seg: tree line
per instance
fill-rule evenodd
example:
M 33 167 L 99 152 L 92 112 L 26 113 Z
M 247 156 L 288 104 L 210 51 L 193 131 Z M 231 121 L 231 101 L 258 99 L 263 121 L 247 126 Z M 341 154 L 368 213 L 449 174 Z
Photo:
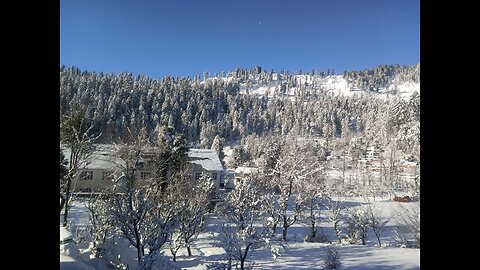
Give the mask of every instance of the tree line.
M 102 134 L 97 142 L 108 142 L 118 138 L 128 142 L 130 133 L 146 132 L 151 138 L 158 129 L 168 126 L 185 135 L 186 142 L 193 147 L 211 148 L 214 139 L 217 135 L 226 142 L 243 141 L 249 136 L 264 137 L 275 135 L 286 135 L 290 133 L 305 137 L 310 136 L 330 140 L 360 137 L 369 142 L 388 132 L 389 137 L 397 137 L 400 147 L 411 153 L 416 146 L 414 142 L 419 141 L 420 95 L 415 93 L 408 101 L 395 97 L 387 99 L 377 99 L 366 93 L 361 93 L 351 96 L 333 95 L 322 86 L 310 81 L 300 83 L 297 78 L 286 71 L 278 72 L 267 72 L 259 67 L 251 69 L 237 69 L 233 72 L 208 79 L 208 73 L 204 75 L 205 79 L 201 81 L 199 76 L 182 78 L 168 76 L 159 81 L 142 75 L 134 76 L 130 73 L 122 73 L 117 75 L 83 71 L 75 67 L 61 66 L 60 71 L 60 114 L 64 115 L 78 108 L 85 110 L 86 117 L 94 123 L 93 130 Z M 352 81 L 364 80 L 385 82 L 395 79 L 406 81 L 419 81 L 419 66 L 403 67 L 397 66 L 381 66 L 375 69 L 356 72 L 347 72 L 342 76 Z M 268 85 L 274 81 L 275 91 L 269 95 L 248 95 L 239 93 L 241 86 Z M 294 99 L 287 95 L 288 89 L 295 88 Z

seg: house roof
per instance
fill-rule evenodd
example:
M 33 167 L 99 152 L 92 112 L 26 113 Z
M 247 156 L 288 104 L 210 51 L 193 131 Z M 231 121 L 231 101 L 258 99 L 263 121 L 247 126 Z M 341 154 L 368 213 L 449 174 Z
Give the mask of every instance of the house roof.
M 124 165 L 124 161 L 114 155 L 117 151 L 115 145 L 109 144 L 95 144 L 95 150 L 85 161 L 84 169 L 93 169 L 116 170 Z M 206 170 L 213 171 L 223 171 L 224 169 L 215 150 L 207 149 L 189 149 L 187 162 L 200 165 Z M 66 160 L 68 161 L 70 157 L 70 149 L 64 146 L 61 146 Z M 146 149 L 147 151 L 153 149 Z
M 189 149 L 188 156 L 189 158 L 187 162 L 200 165 L 206 170 L 213 171 L 223 171 L 224 169 L 217 154 L 215 150 L 211 149 Z
M 124 165 L 124 161 L 121 159 L 115 156 L 116 149 L 114 145 L 106 144 L 95 144 L 95 150 L 85 159 L 83 169 L 98 169 L 111 170 L 115 170 Z M 69 162 L 70 154 L 70 149 L 66 147 L 62 146 L 62 150 L 65 156 L 65 160 Z
M 250 174 L 258 172 L 259 169 L 255 167 L 246 167 L 240 166 L 235 169 L 235 174 Z

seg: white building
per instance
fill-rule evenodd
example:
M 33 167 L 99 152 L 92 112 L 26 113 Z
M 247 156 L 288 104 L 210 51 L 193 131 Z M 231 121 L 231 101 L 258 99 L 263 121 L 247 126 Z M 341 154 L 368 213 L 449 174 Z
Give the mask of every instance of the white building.
M 375 146 L 371 146 L 366 149 L 365 158 L 368 160 L 377 160 L 379 159 L 381 154 L 384 151 L 377 145 L 373 145 Z
M 195 180 L 199 180 L 202 175 L 206 175 L 211 177 L 215 184 L 216 195 L 221 192 L 219 191 L 224 189 L 224 169 L 217 154 L 215 150 L 211 149 L 189 149 L 187 163 L 190 164 L 189 169 L 190 173 Z
M 84 162 L 80 167 L 81 168 L 76 180 L 73 183 L 73 190 L 80 192 L 99 192 L 114 185 L 115 180 L 122 176 L 122 167 L 124 167 L 124 161 L 115 155 L 117 150 L 114 145 L 108 144 L 96 144 L 94 152 L 88 156 Z M 207 149 L 189 149 L 187 161 L 189 173 L 193 180 L 198 180 L 205 175 L 210 177 L 214 180 L 216 194 L 219 194 L 219 189 L 223 189 L 224 177 L 224 169 L 215 150 Z M 152 175 L 154 163 L 149 161 L 149 157 L 153 157 L 155 152 L 155 148 L 146 148 L 142 156 L 141 165 L 137 170 L 135 174 L 136 179 L 147 182 Z M 70 157 L 70 150 L 62 146 L 63 152 L 67 161 Z

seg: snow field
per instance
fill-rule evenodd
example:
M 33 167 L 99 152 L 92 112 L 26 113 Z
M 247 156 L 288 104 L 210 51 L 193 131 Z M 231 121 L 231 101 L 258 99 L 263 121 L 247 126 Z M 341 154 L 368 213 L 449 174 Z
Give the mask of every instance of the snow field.
M 323 222 L 320 224 L 331 243 L 308 243 L 303 241 L 307 231 L 305 225 L 298 222 L 288 229 L 288 241 L 285 245 L 286 249 L 280 248 L 280 257 L 274 261 L 269 251 L 264 248 L 252 251 L 247 263 L 254 263 L 256 269 L 323 269 L 323 258 L 326 247 L 331 246 L 336 248 L 341 259 L 342 269 L 420 269 L 420 249 L 395 247 L 393 239 L 394 231 L 401 222 L 401 212 L 410 209 L 419 203 L 402 203 L 385 200 L 372 202 L 374 208 L 378 209 L 382 216 L 392 217 L 382 237 L 382 247 L 375 246 L 376 240 L 372 232 L 369 232 L 367 245 L 338 244 L 333 229 L 327 221 L 328 211 L 322 211 Z M 211 215 L 207 218 L 204 231 L 198 237 L 192 246 L 192 257 L 188 257 L 186 249 L 182 248 L 178 251 L 176 265 L 182 269 L 208 269 L 207 265 L 226 259 L 224 249 L 213 246 L 220 225 L 226 221 Z M 89 258 L 88 243 L 79 243 L 78 247 L 81 255 L 76 259 L 61 253 L 61 269 L 109 269 L 106 264 Z M 88 223 L 88 212 L 79 198 L 72 208 L 70 231 L 74 232 L 85 227 Z M 122 257 L 133 270 L 136 266 L 135 251 L 125 245 Z M 343 200 L 346 207 L 353 208 L 365 204 L 365 199 L 357 197 L 335 198 L 337 200 Z M 162 254 L 167 257 L 172 258 L 167 243 L 162 250 Z M 277 238 L 281 238 L 281 227 L 277 227 Z

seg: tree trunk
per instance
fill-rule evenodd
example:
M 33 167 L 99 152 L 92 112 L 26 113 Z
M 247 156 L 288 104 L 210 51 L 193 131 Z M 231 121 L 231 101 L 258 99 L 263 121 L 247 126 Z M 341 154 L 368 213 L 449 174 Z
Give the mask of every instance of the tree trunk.
M 64 216 L 63 219 L 64 219 L 63 223 L 63 227 L 66 227 L 67 225 L 68 210 L 69 206 L 68 208 L 68 203 L 66 203 L 65 206 Z M 69 197 L 68 195 L 67 198 Z
M 141 269 L 142 260 L 142 256 L 140 247 L 137 247 L 137 256 L 139 269 Z
M 170 247 L 170 251 L 173 257 L 173 262 L 176 262 L 176 255 L 179 249 L 176 245 L 174 248 Z M 171 245 L 171 242 L 170 243 Z
M 316 232 L 315 221 L 312 221 L 311 224 L 311 235 L 312 239 L 315 239 L 316 235 Z
M 310 220 L 311 224 L 310 229 L 310 233 L 311 241 L 315 241 L 314 240 L 316 236 L 315 219 L 313 212 L 313 205 L 311 205 L 310 208 Z
M 283 216 L 283 221 L 282 236 L 284 241 L 287 241 L 287 236 L 288 224 L 286 215 Z
M 335 233 L 337 237 L 339 245 L 340 243 L 341 245 L 341 239 L 339 233 L 338 226 L 338 222 L 334 222 L 334 227 Z
M 63 227 L 66 227 L 67 225 L 68 212 L 69 208 L 69 203 L 71 194 L 70 190 L 71 186 L 71 177 L 68 177 L 67 182 L 66 192 L 66 196 L 64 204 L 64 208 L 65 208 L 64 214 Z
M 346 161 L 345 150 L 343 150 L 343 163 L 342 178 L 342 184 L 344 184 L 345 178 L 346 165 Z
M 362 236 L 361 234 L 362 245 L 366 245 L 366 232 L 364 231 L 361 232 Z
M 60 207 L 60 213 L 61 213 L 63 208 L 65 205 L 65 199 L 60 193 L 60 200 L 61 198 Z
M 376 237 L 378 241 L 379 247 L 381 247 L 381 243 L 380 236 L 378 233 L 379 232 L 374 231 Z
M 278 220 L 276 221 L 274 220 L 272 228 L 272 237 L 275 237 L 276 233 L 277 224 Z
M 241 266 L 240 264 L 241 268 L 239 269 L 244 270 L 244 264 L 246 260 L 251 244 L 247 245 L 247 246 L 243 255 L 244 256 L 240 256 L 240 262 Z
M 188 256 L 191 257 L 192 255 L 191 248 L 189 244 L 188 243 L 187 248 Z

